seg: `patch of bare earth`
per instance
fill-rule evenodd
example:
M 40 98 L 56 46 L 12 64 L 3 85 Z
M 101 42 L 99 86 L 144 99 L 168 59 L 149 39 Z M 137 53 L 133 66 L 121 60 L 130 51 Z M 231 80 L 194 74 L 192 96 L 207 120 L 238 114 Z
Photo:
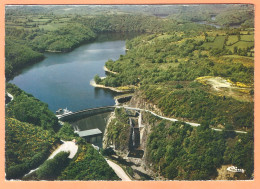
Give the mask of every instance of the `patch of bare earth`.
M 225 79 L 220 77 L 202 77 L 196 79 L 201 83 L 205 85 L 210 85 L 212 88 L 212 92 L 220 96 L 226 96 L 231 97 L 237 100 L 242 101 L 249 102 L 253 102 L 253 95 L 250 95 L 250 91 L 253 89 L 250 87 L 240 87 L 236 86 Z

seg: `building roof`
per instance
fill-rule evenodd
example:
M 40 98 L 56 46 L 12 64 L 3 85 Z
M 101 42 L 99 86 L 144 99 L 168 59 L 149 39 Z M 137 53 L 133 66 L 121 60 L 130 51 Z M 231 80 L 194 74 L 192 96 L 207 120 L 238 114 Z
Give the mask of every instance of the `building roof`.
M 95 135 L 102 134 L 102 132 L 97 128 L 95 129 L 93 129 L 81 131 L 76 132 L 78 133 L 80 137 L 83 137 Z

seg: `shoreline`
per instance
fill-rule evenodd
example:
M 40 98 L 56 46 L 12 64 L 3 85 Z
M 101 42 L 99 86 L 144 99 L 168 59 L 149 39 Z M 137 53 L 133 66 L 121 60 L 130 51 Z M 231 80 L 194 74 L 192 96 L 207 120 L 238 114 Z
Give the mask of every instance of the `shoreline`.
M 109 70 L 105 65 L 103 68 L 105 72 L 108 72 L 114 74 L 118 74 L 118 72 L 116 72 Z
M 63 51 L 51 50 L 45 50 L 45 52 L 50 53 L 63 53 Z M 64 54 L 66 52 L 65 50 Z
M 120 93 L 131 92 L 131 90 L 120 90 L 114 87 L 108 87 L 104 85 L 96 84 L 97 83 L 93 80 L 91 80 L 90 83 L 91 86 L 99 88 L 108 89 L 112 91 Z

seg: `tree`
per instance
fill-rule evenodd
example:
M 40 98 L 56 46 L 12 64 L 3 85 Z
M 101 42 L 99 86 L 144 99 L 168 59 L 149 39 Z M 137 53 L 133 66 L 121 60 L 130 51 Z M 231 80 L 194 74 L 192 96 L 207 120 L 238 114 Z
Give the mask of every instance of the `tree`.
M 94 78 L 95 83 L 98 84 L 101 82 L 101 77 L 100 79 L 99 75 L 96 74 Z
M 233 50 L 234 54 L 237 54 L 237 50 L 238 50 L 237 46 L 234 46 Z

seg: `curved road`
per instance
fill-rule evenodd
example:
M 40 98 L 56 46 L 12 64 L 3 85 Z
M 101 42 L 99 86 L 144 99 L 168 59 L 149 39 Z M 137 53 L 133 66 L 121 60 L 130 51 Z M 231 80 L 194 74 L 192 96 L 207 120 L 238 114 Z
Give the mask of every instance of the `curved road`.
M 170 118 L 162 116 L 159 115 L 149 110 L 144 109 L 136 108 L 125 106 L 114 106 L 117 108 L 123 108 L 131 110 L 143 111 L 151 113 L 153 115 L 162 119 L 168 120 L 174 122 L 180 121 L 174 118 Z M 192 126 L 197 127 L 201 125 L 197 123 L 185 122 L 186 123 Z
M 76 143 L 72 141 L 61 141 L 64 143 L 58 147 L 49 157 L 47 160 L 54 158 L 56 154 L 57 155 L 60 152 L 64 151 L 65 152 L 70 152 L 70 154 L 68 158 L 72 159 L 76 154 L 78 149 L 78 145 L 74 144 Z M 32 170 L 28 173 L 23 176 L 26 176 L 37 170 L 41 165 L 37 168 Z
M 110 167 L 114 170 L 118 177 L 122 179 L 122 181 L 131 181 L 131 180 L 125 172 L 120 166 L 113 162 L 107 159 L 106 160 Z
M 153 115 L 162 119 L 168 120 L 174 122 L 178 121 L 177 119 L 165 117 L 163 116 L 161 116 L 149 110 L 144 109 L 136 108 L 125 106 L 117 106 L 117 105 L 114 107 L 119 108 L 123 108 L 131 110 L 143 111 L 151 113 Z M 185 122 L 185 123 L 190 125 L 194 127 L 197 127 L 201 125 L 197 123 Z M 248 132 L 242 131 L 238 131 L 234 130 L 234 132 L 239 133 L 245 134 Z M 212 130 L 219 131 L 219 132 L 223 130 L 222 129 L 212 128 Z
M 14 99 L 13 95 L 9 94 L 11 93 L 6 92 L 6 95 L 10 98 L 10 102 L 4 105 L 6 106 Z
M 72 141 L 61 141 L 64 143 L 58 147 L 49 157 L 48 159 L 51 159 L 55 157 L 55 155 L 59 154 L 58 153 L 63 151 L 64 152 L 68 152 L 71 154 L 67 157 L 71 159 L 76 155 L 78 149 L 78 145 L 74 144 L 76 143 Z
M 14 98 L 12 94 L 11 96 L 11 94 L 7 92 L 7 96 L 11 98 L 11 102 Z

